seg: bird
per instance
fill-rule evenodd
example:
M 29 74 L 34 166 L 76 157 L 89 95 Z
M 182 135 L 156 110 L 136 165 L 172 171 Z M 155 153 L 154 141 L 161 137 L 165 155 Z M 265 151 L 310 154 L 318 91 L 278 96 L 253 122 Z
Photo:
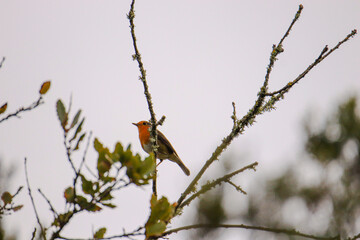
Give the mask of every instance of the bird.
M 184 164 L 181 160 L 180 158 L 171 144 L 164 135 L 164 134 L 157 130 L 157 145 L 158 143 L 157 158 L 161 161 L 165 159 L 167 159 L 174 162 L 178 164 L 184 173 L 188 176 L 190 175 L 190 171 L 189 170 Z M 142 147 L 144 151 L 148 153 L 152 152 L 152 145 L 150 139 L 150 128 L 151 124 L 147 121 L 141 121 L 137 123 L 131 123 L 136 126 L 137 126 L 139 134 L 139 139 Z

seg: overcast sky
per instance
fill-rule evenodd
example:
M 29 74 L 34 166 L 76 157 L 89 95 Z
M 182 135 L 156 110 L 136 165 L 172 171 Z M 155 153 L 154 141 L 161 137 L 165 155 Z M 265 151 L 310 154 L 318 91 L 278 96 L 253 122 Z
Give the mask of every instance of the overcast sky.
M 360 1 L 312 0 L 296 1 L 280 0 L 234 1 L 185 0 L 179 1 L 151 0 L 137 0 L 135 21 L 138 44 L 147 73 L 149 87 L 157 117 L 166 116 L 165 124 L 161 128 L 192 173 L 190 177 L 185 176 L 178 166 L 170 162 L 162 163 L 159 168 L 159 195 L 166 195 L 172 202 L 176 200 L 215 148 L 231 130 L 232 100 L 236 103 L 239 117 L 246 113 L 254 102 L 265 75 L 272 44 L 277 43 L 288 27 L 301 2 L 304 6 L 303 14 L 284 44 L 285 51 L 276 63 L 269 85 L 271 90 L 276 90 L 297 76 L 318 56 L 325 45 L 333 46 L 360 25 Z M 0 70 L 0 106 L 7 101 L 9 113 L 36 100 L 41 83 L 50 79 L 53 85 L 45 98 L 45 104 L 31 112 L 24 113 L 21 119 L 12 119 L 0 124 L 0 157 L 6 166 L 17 165 L 17 173 L 10 188 L 13 192 L 19 185 L 25 185 L 23 161 L 27 156 L 29 176 L 41 218 L 47 225 L 52 217 L 45 202 L 35 191 L 40 187 L 60 212 L 64 207 L 63 190 L 72 183 L 72 171 L 66 159 L 61 131 L 55 110 L 55 103 L 60 97 L 67 105 L 71 93 L 73 97 L 73 109 L 81 108 L 86 118 L 84 127 L 111 149 L 118 140 L 126 145 L 130 142 L 134 151 L 146 156 L 139 143 L 137 129 L 130 123 L 150 119 L 136 62 L 132 61 L 133 50 L 127 17 L 130 1 L 60 0 L 14 0 L 10 1 L 0 0 L 0 55 L 7 58 Z M 311 111 L 319 121 L 340 101 L 352 94 L 357 94 L 360 87 L 360 39 L 358 35 L 328 58 L 290 91 L 275 111 L 259 117 L 256 123 L 234 142 L 223 156 L 239 157 L 237 168 L 256 160 L 260 163 L 259 170 L 236 181 L 242 186 L 262 175 L 281 171 L 281 167 L 294 160 L 301 149 L 303 138 L 301 125 Z M 97 214 L 84 215 L 74 218 L 64 232 L 64 236 L 89 237 L 93 229 L 107 225 L 109 235 L 121 233 L 122 228 L 131 231 L 144 223 L 148 217 L 151 188 L 130 188 L 116 194 L 117 209 Z M 18 233 L 19 239 L 29 239 L 36 222 L 27 193 L 23 191 L 16 201 L 25 205 L 21 211 L 5 218 L 7 228 Z M 238 193 L 230 202 L 234 212 L 247 198 Z M 181 226 L 193 216 L 187 212 L 172 222 L 172 227 Z M 96 155 L 91 147 L 88 156 L 89 166 L 95 166 Z M 186 235 L 177 234 L 170 239 L 184 239 Z M 215 162 L 212 172 L 220 165 Z M 207 178 L 215 177 L 208 173 Z

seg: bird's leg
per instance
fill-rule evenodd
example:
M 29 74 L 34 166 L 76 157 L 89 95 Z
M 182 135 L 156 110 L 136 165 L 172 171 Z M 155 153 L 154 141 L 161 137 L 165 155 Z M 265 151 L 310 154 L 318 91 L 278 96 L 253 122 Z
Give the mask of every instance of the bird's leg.
M 161 161 L 157 164 L 157 168 L 163 161 L 163 159 L 159 159 Z

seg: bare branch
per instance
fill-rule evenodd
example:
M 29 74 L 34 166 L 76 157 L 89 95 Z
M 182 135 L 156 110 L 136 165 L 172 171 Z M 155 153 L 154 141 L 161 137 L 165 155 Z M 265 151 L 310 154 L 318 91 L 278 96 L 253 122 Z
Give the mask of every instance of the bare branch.
M 102 240 L 115 239 L 119 239 L 124 238 L 133 239 L 130 237 L 134 236 L 138 236 L 145 235 L 145 233 L 144 232 L 140 232 L 145 228 L 143 227 L 139 227 L 139 228 L 135 230 L 132 232 L 126 233 L 124 229 L 123 232 L 125 233 L 118 235 L 116 235 L 108 237 L 101 238 Z M 59 236 L 58 239 L 69 240 L 94 240 L 94 238 L 79 238 L 73 239 L 75 238 L 69 238 L 61 236 Z
M 135 16 L 134 6 L 135 4 L 135 0 L 132 1 L 129 12 L 127 16 L 129 20 L 130 24 L 131 34 L 135 53 L 133 56 L 133 60 L 137 60 L 141 76 L 138 78 L 142 81 L 144 89 L 144 93 L 147 101 L 148 107 L 151 117 L 150 121 L 151 125 L 150 132 L 150 140 L 152 144 L 152 148 L 155 156 L 155 162 L 157 158 L 157 151 L 158 147 L 157 140 L 157 133 L 156 129 L 157 123 L 154 110 L 153 109 L 153 105 L 151 96 L 146 79 L 146 71 L 142 62 L 141 55 L 138 49 L 136 40 L 134 20 Z M 153 185 L 152 189 L 155 196 L 157 196 L 157 186 L 156 182 L 157 178 L 157 170 L 155 165 L 155 169 L 153 179 Z
M 38 229 L 34 228 L 34 231 L 33 231 L 31 240 L 34 240 L 36 236 L 36 230 Z
M 41 190 L 42 189 L 38 189 L 38 191 L 47 202 L 50 208 L 50 209 L 53 213 L 55 217 L 58 217 L 58 214 L 55 209 L 52 205 L 50 201 Z
M 12 117 L 16 117 L 20 118 L 19 114 L 23 112 L 29 111 L 36 108 L 37 107 L 44 103 L 42 100 L 43 100 L 42 96 L 40 95 L 37 101 L 33 102 L 32 104 L 25 108 L 26 107 L 20 107 L 16 112 L 9 114 L 5 117 L 1 119 L 0 118 L 0 123 L 7 120 Z
M 41 232 L 43 239 L 46 239 L 45 232 L 43 227 L 40 221 L 39 217 L 35 204 L 32 194 L 28 177 L 27 166 L 27 161 L 26 157 L 24 161 L 25 173 L 26 180 L 28 191 L 28 193 L 30 197 L 34 212 L 35 212 L 36 218 L 39 225 L 41 229 Z
M 238 120 L 236 114 L 236 109 L 235 102 L 232 102 L 233 110 L 233 115 L 231 117 L 233 121 L 233 128 L 237 127 L 236 126 L 236 124 Z
M 210 190 L 216 186 L 222 184 L 220 183 L 226 182 L 232 177 L 246 170 L 250 170 L 251 169 L 255 171 L 258 164 L 259 163 L 255 162 L 235 171 L 231 173 L 225 175 L 209 183 L 202 186 L 200 190 L 192 195 L 187 199 L 183 202 L 179 208 L 183 208 L 184 206 L 188 206 L 192 200 L 196 199 L 196 198 Z M 239 186 L 234 185 L 237 187 Z
M 231 143 L 233 139 L 241 134 L 245 131 L 245 128 L 253 124 L 256 117 L 265 111 L 269 111 L 274 109 L 274 104 L 281 99 L 282 99 L 284 94 L 296 83 L 301 79 L 315 66 L 350 38 L 356 34 L 356 30 L 354 30 L 347 37 L 328 52 L 326 48 L 324 48 L 318 59 L 311 65 L 290 84 L 292 86 L 286 88 L 280 93 L 271 97 L 268 101 L 265 102 L 265 96 L 271 96 L 267 91 L 268 83 L 270 74 L 273 66 L 276 60 L 276 56 L 283 51 L 282 44 L 284 40 L 289 34 L 292 27 L 299 17 L 303 8 L 301 4 L 290 26 L 282 38 L 277 46 L 273 45 L 273 50 L 270 57 L 270 62 L 267 68 L 267 73 L 266 73 L 264 82 L 258 94 L 258 97 L 254 105 L 243 118 L 237 121 L 235 126 L 232 129 L 228 136 L 223 139 L 221 143 L 215 150 L 192 181 L 181 195 L 177 202 L 178 203 L 177 208 L 181 205 L 184 200 L 194 189 L 199 180 L 204 173 L 211 164 L 216 160 L 217 160 L 222 153 Z
M 225 182 L 229 183 L 231 185 L 238 191 L 244 194 L 245 195 L 248 193 L 246 192 L 239 186 L 235 184 L 230 180 L 226 180 Z
M 270 75 L 271 72 L 275 62 L 277 60 L 276 56 L 284 51 L 284 50 L 282 45 L 284 41 L 289 35 L 290 32 L 292 28 L 295 23 L 299 18 L 303 9 L 303 5 L 299 5 L 299 8 L 293 20 L 288 29 L 282 38 L 277 45 L 273 45 L 273 50 L 271 53 L 270 60 L 265 77 L 264 88 L 265 86 L 267 92 L 267 87 Z M 265 90 L 262 94 L 266 94 Z
M 166 118 L 165 116 L 162 116 L 160 120 L 156 123 L 156 126 L 162 125 L 164 122 Z
M 290 230 L 286 229 L 272 228 L 257 226 L 252 226 L 241 224 L 196 224 L 194 225 L 190 225 L 165 231 L 162 235 L 163 236 L 169 235 L 180 231 L 193 229 L 204 228 L 234 228 L 245 229 L 256 230 L 275 233 L 283 233 L 288 235 L 305 237 L 306 238 L 318 240 L 335 240 L 339 239 L 340 240 L 340 236 L 330 237 L 320 237 L 308 234 L 302 233 L 294 229 Z
M 266 96 L 273 96 L 277 94 L 283 94 L 287 92 L 297 83 L 309 73 L 311 69 L 321 62 L 333 52 L 346 42 L 352 37 L 353 37 L 357 34 L 357 30 L 355 29 L 349 34 L 341 41 L 329 51 L 328 50 L 328 46 L 326 45 L 320 54 L 318 58 L 303 71 L 299 76 L 279 90 L 274 92 L 268 93 L 267 92 Z
M 0 63 L 0 69 L 2 67 L 5 60 L 5 57 L 3 57 Z
M 88 139 L 84 152 L 82 160 L 75 176 L 73 183 L 74 188 L 74 190 L 77 182 L 77 180 L 81 172 L 83 166 L 85 162 L 87 153 L 89 146 L 92 135 L 92 131 L 90 131 L 90 133 L 88 137 Z

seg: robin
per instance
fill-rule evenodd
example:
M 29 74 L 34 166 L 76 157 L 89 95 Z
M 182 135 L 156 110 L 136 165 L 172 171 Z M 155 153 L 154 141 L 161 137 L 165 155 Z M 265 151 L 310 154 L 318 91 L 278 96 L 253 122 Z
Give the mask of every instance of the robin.
M 188 176 L 190 175 L 190 171 L 189 170 L 183 163 L 179 157 L 175 150 L 167 139 L 161 132 L 157 130 L 158 144 L 157 158 L 161 161 L 165 159 L 167 159 L 174 162 L 178 164 L 185 174 Z M 149 129 L 151 125 L 149 122 L 145 121 L 141 121 L 137 123 L 133 123 L 133 125 L 137 126 L 139 133 L 139 137 L 141 145 L 145 152 L 149 153 L 152 152 L 152 148 L 150 140 L 150 129 Z

